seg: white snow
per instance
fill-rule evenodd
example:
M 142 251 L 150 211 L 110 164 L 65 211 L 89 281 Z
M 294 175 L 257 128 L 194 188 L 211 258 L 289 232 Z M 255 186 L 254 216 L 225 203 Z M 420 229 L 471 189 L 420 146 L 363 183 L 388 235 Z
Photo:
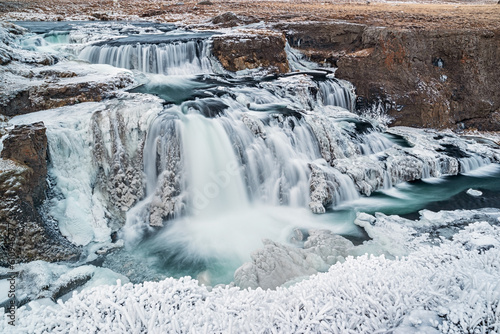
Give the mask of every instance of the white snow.
M 24 306 L 17 311 L 18 321 L 15 330 L 22 333 L 75 333 L 90 332 L 109 333 L 126 332 L 171 333 L 175 332 L 198 333 L 240 333 L 244 332 L 275 333 L 369 333 L 393 331 L 397 333 L 494 333 L 500 329 L 500 248 L 494 247 L 486 250 L 472 243 L 465 248 L 462 240 L 476 240 L 481 236 L 500 240 L 500 228 L 483 222 L 472 224 L 457 234 L 454 240 L 444 240 L 438 247 L 415 241 L 420 246 L 406 257 L 391 259 L 381 256 L 346 257 L 345 262 L 333 265 L 327 273 L 315 275 L 288 288 L 244 290 L 229 286 L 220 286 L 210 290 L 190 278 L 168 279 L 159 282 L 93 287 L 76 294 L 65 303 L 59 302 L 57 306 L 40 307 L 29 310 Z M 10 330 L 4 318 L 0 323 L 1 331 Z

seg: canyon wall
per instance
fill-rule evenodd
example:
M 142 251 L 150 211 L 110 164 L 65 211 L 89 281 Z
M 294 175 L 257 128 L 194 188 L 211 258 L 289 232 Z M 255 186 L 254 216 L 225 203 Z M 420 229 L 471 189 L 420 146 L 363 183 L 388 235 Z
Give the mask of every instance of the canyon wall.
M 392 125 L 459 129 L 466 128 L 495 131 L 500 129 L 500 30 L 473 29 L 455 30 L 438 30 L 387 28 L 345 23 L 324 23 L 317 23 L 281 25 L 277 27 L 284 31 L 291 46 L 300 49 L 313 60 L 328 63 L 337 67 L 336 77 L 350 81 L 355 85 L 358 98 L 358 108 L 370 107 L 378 103 L 382 104 L 393 119 Z

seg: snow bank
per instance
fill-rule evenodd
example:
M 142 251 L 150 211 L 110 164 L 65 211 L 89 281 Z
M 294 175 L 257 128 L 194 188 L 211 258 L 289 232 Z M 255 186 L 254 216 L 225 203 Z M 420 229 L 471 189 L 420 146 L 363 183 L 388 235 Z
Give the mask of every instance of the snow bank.
M 429 333 L 469 333 L 497 332 L 500 328 L 500 250 L 498 246 L 500 227 L 484 222 L 478 222 L 470 225 L 455 235 L 454 240 L 444 240 L 437 246 L 415 241 L 420 247 L 405 257 L 393 259 L 364 255 L 357 258 L 349 257 L 342 263 L 338 262 L 326 273 L 316 275 L 291 287 L 273 290 L 241 290 L 231 286 L 218 287 L 210 290 L 190 278 L 169 279 L 159 282 L 94 287 L 83 291 L 67 301 L 54 306 L 32 304 L 33 309 L 21 308 L 17 312 L 18 322 L 14 330 L 24 333 L 71 333 L 94 332 L 104 333 L 131 332 L 165 333 L 184 332 L 188 333 L 241 332 L 291 333 L 295 332 L 320 333 L 369 333 L 391 331 L 398 333 L 424 332 Z M 1 332 L 11 332 L 4 315 L 0 325 Z

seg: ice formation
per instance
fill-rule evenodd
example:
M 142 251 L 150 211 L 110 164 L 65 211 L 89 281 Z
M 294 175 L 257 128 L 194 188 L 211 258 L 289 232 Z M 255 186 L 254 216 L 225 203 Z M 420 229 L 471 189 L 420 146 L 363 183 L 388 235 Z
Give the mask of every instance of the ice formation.
M 56 79 L 58 86 L 91 82 L 109 84 L 110 99 L 35 112 L 9 119 L 7 126 L 43 121 L 46 125 L 50 156 L 48 197 L 41 209 L 46 222 L 57 224 L 62 235 L 77 245 L 86 246 L 87 262 L 124 245 L 127 256 L 137 255 L 143 268 L 157 268 L 185 272 L 198 277 L 124 284 L 128 278 L 104 268 L 33 263 L 15 267 L 24 281 L 19 287 L 28 304 L 19 309 L 16 330 L 35 333 L 122 332 L 362 332 L 438 332 L 449 333 L 498 331 L 500 322 L 499 211 L 493 209 L 433 212 L 424 209 L 417 220 L 357 210 L 370 200 L 384 202 L 379 197 L 390 196 L 408 206 L 410 202 L 402 189 L 418 179 L 427 184 L 444 182 L 444 176 L 474 177 L 474 173 L 486 173 L 481 167 L 500 162 L 500 148 L 448 132 L 399 127 L 386 129 L 382 123 L 355 114 L 353 88 L 326 70 L 312 70 L 290 49 L 291 66 L 304 72 L 269 77 L 255 71 L 245 77 L 222 72 L 210 55 L 210 36 L 157 25 L 149 28 L 127 23 L 91 23 L 53 32 L 49 23 L 40 34 L 16 40 L 6 28 L 0 29 L 1 48 L 14 53 L 6 78 L 16 85 L 14 74 L 29 71 L 27 62 L 52 64 L 59 55 L 61 63 L 32 69 L 35 78 L 44 70 L 76 74 Z M 352 230 L 361 227 L 368 236 L 351 233 L 362 241 L 355 244 L 338 234 L 346 231 L 343 222 Z M 65 293 L 73 284 L 81 286 L 72 298 Z M 0 326 L 1 332 L 10 331 L 4 313 Z M 128 92 L 114 90 L 134 82 L 136 86 Z M 132 277 L 133 268 L 114 266 Z M 123 240 L 113 243 L 110 236 L 116 231 Z M 15 169 L 13 165 L 0 160 L 0 165 Z M 350 206 L 345 218 L 339 211 Z M 232 284 L 209 287 L 229 280 Z M 81 63 L 78 59 L 100 64 Z
M 279 332 L 337 333 L 346 332 L 368 333 L 392 331 L 396 333 L 440 333 L 495 332 L 499 330 L 500 273 L 498 273 L 500 229 L 496 224 L 481 221 L 472 223 L 456 234 L 452 240 L 445 239 L 436 245 L 429 244 L 427 238 L 406 237 L 399 241 L 404 244 L 409 240 L 415 247 L 407 256 L 390 259 L 385 256 L 350 256 L 332 266 L 328 272 L 315 275 L 288 288 L 280 287 L 275 290 L 247 289 L 225 286 L 208 289 L 190 278 L 174 279 L 138 284 L 119 284 L 115 286 L 101 286 L 83 290 L 67 301 L 50 306 L 33 304 L 18 310 L 19 320 L 15 330 L 36 333 L 71 333 L 99 331 L 103 333 L 124 332 Z M 462 217 L 474 221 L 475 212 L 462 213 Z M 3 318 L 0 322 L 1 330 L 10 330 Z M 394 217 L 392 222 L 386 222 L 386 227 L 399 225 Z

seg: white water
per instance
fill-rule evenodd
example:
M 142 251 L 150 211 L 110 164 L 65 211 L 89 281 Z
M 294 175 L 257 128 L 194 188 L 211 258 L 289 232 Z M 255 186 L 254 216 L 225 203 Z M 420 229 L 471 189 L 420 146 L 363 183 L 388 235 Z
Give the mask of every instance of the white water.
M 141 71 L 147 73 L 154 73 L 168 75 L 180 75 L 212 73 L 212 66 L 209 58 L 208 45 L 206 41 L 189 41 L 187 42 L 178 42 L 171 44 L 161 44 L 157 45 L 145 44 L 126 45 L 116 46 L 89 46 L 83 49 L 78 57 L 92 63 L 113 65 L 117 67 Z
M 214 75 L 207 40 L 153 45 L 87 46 L 79 57 L 94 63 L 104 63 L 148 73 L 136 76 L 146 88 L 176 104 L 168 104 L 163 108 L 159 100 L 143 102 L 141 95 L 123 97 L 100 104 L 87 104 L 18 117 L 12 122 L 18 124 L 43 120 L 47 126 L 52 163 L 50 173 L 55 182 L 49 213 L 58 222 L 62 233 L 75 243 L 85 245 L 94 242 L 107 242 L 112 229 L 125 224 L 120 234 L 126 241 L 127 250 L 166 275 L 200 274 L 211 284 L 230 281 L 235 269 L 250 258 L 251 252 L 261 247 L 264 237 L 289 245 L 295 229 L 325 229 L 359 238 L 364 236 L 352 223 L 354 212 L 410 206 L 417 211 L 432 195 L 422 191 L 421 198 L 413 199 L 404 189 L 408 184 L 392 187 L 412 174 L 421 179 L 445 174 L 450 171 L 435 163 L 438 152 L 427 153 L 420 147 L 404 150 L 389 139 L 372 123 L 353 114 L 354 100 L 352 86 L 331 76 L 316 73 L 292 75 L 261 81 L 250 78 L 221 78 Z M 308 208 L 311 198 L 311 167 L 314 163 L 324 174 L 324 192 L 331 192 L 331 202 L 324 203 L 327 214 L 320 216 L 312 214 Z M 459 158 L 460 172 L 465 173 L 492 161 L 472 152 L 469 158 Z M 387 191 L 369 198 L 359 196 L 363 189 L 374 191 L 383 188 Z M 436 199 L 451 196 L 435 190 Z M 383 163 L 391 158 L 395 154 L 395 162 Z M 212 73 L 202 78 L 194 75 Z

